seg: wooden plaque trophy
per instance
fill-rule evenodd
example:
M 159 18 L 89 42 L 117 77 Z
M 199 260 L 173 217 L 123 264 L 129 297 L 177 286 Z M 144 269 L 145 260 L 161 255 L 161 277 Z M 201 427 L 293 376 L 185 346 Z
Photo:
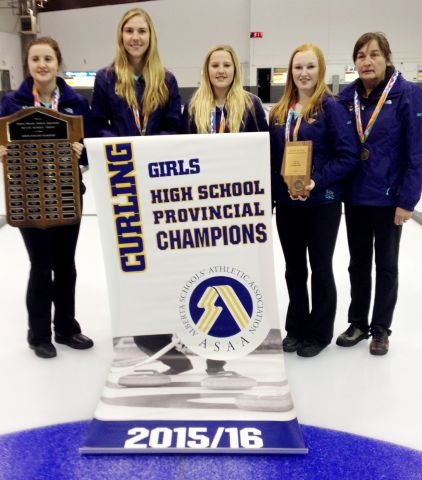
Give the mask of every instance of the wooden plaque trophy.
M 312 141 L 293 141 L 285 144 L 284 152 L 281 170 L 280 174 L 282 175 L 285 182 L 292 197 L 308 197 L 310 192 L 304 189 L 310 183 L 310 179 L 312 159 Z
M 7 155 L 3 164 L 7 215 L 7 222 L 12 226 L 45 228 L 55 226 L 73 224 L 79 221 L 81 217 L 80 187 L 78 161 L 70 146 L 75 141 L 80 142 L 83 137 L 83 117 L 67 115 L 42 107 L 31 107 L 19 111 L 12 115 L 0 119 L 0 144 L 7 147 Z

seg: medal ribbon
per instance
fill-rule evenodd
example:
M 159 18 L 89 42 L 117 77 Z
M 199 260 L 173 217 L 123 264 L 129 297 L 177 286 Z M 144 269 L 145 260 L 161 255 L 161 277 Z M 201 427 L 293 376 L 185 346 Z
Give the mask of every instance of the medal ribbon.
M 211 110 L 210 125 L 210 133 L 212 134 L 217 133 L 216 128 L 216 108 L 215 108 Z M 224 113 L 224 105 L 221 109 L 221 115 L 218 133 L 225 133 L 225 127 L 226 123 Z
M 58 87 L 56 86 L 53 91 L 51 97 L 50 104 L 51 102 L 51 109 L 55 111 L 58 111 L 58 105 L 60 96 L 60 92 Z M 33 96 L 34 100 L 34 106 L 37 107 L 42 107 L 41 103 L 39 99 L 39 94 L 37 89 L 35 85 L 34 84 L 32 91 Z
M 142 120 L 141 122 L 140 116 L 139 109 L 137 105 L 133 105 L 132 108 L 136 125 L 141 136 L 147 135 L 146 134 L 146 129 L 148 120 L 148 116 L 144 115 L 143 115 Z
M 356 122 L 358 132 L 361 143 L 364 144 L 366 141 L 382 108 L 385 102 L 390 91 L 398 78 L 399 72 L 396 70 L 385 87 L 383 92 L 367 125 L 367 126 L 364 132 L 363 129 L 361 115 L 361 103 L 357 92 L 355 89 L 354 98 L 354 106 Z
M 292 121 L 295 116 L 296 113 L 293 107 L 291 107 L 288 112 L 286 123 L 285 134 L 285 141 L 286 143 L 290 142 L 290 133 L 291 125 Z M 297 141 L 299 128 L 302 120 L 302 116 L 303 115 L 299 114 L 293 133 L 293 141 Z

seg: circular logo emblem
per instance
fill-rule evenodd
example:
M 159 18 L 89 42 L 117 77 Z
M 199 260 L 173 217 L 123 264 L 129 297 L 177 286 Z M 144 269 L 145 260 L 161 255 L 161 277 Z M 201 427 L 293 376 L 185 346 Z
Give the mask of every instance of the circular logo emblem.
M 294 186 L 295 190 L 300 191 L 301 189 L 302 191 L 305 186 L 304 182 L 301 180 L 297 180 L 294 182 Z
M 228 267 L 210 267 L 194 274 L 183 287 L 179 297 L 179 308 L 180 322 L 177 334 L 189 349 L 203 357 L 222 360 L 244 356 L 257 348 L 267 336 L 269 330 L 264 313 L 264 302 L 261 289 L 249 275 L 236 268 Z

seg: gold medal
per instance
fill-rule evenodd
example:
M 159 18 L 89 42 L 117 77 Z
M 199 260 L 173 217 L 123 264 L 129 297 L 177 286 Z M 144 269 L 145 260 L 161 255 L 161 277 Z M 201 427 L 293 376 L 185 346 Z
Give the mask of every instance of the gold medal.
M 364 161 L 369 159 L 370 153 L 368 149 L 364 147 L 362 147 L 360 154 L 360 159 Z
M 293 185 L 294 185 L 294 189 L 297 191 L 300 191 L 304 189 L 305 185 L 303 181 L 304 180 L 296 180 Z

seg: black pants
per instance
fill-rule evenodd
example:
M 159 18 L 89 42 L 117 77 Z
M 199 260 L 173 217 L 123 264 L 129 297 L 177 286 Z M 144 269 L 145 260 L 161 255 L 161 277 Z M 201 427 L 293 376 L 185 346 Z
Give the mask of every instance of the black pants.
M 306 339 L 316 341 L 325 345 L 331 342 L 336 311 L 337 297 L 336 288 L 332 265 L 332 260 L 341 217 L 341 204 L 337 202 L 323 205 L 297 206 L 277 203 L 276 210 L 276 222 L 285 260 L 286 268 L 285 276 L 289 295 L 289 304 L 286 319 L 286 330 L 288 334 L 300 340 Z M 312 309 L 310 306 L 307 283 L 308 275 L 308 269 L 307 254 L 312 271 L 311 282 L 311 289 Z
M 28 342 L 32 345 L 36 345 L 50 341 L 52 333 L 51 327 L 52 309 L 54 303 L 54 328 L 57 333 L 68 335 L 81 332 L 79 324 L 75 319 L 75 295 L 76 271 L 74 258 L 80 226 L 80 222 L 74 225 L 55 227 L 45 229 L 33 228 L 24 228 L 20 229 L 29 257 L 31 265 L 26 298 L 29 325 L 28 336 Z
M 363 331 L 367 331 L 369 327 L 369 313 L 371 298 L 373 253 L 375 250 L 375 264 L 376 268 L 375 283 L 375 294 L 371 321 L 370 326 L 373 331 L 377 326 L 388 330 L 391 325 L 398 294 L 398 265 L 399 249 L 402 227 L 394 224 L 395 207 L 351 206 L 347 204 L 345 208 L 347 232 L 350 255 L 349 271 L 351 287 L 351 301 L 348 314 L 348 321 L 358 324 Z
M 136 346 L 149 355 L 153 355 L 167 345 L 172 341 L 172 335 L 168 334 L 163 334 L 159 335 L 149 335 L 135 336 L 134 339 Z M 171 349 L 171 350 L 159 358 L 159 360 L 168 366 L 177 370 L 183 370 L 187 369 L 192 365 L 190 360 L 181 352 L 174 348 Z M 226 361 L 220 361 L 207 359 L 207 369 L 217 369 L 221 368 L 225 365 Z

